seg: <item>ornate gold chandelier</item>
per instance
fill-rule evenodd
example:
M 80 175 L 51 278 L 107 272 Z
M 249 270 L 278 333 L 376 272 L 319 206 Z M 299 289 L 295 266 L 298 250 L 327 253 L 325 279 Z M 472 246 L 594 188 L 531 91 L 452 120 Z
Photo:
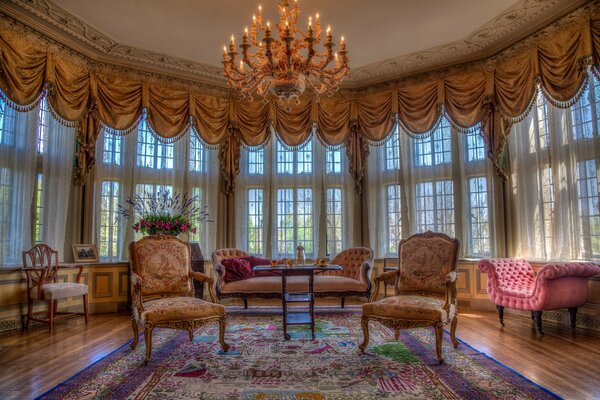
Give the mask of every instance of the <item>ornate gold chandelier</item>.
M 297 26 L 300 10 L 296 0 L 292 9 L 288 0 L 279 0 L 278 8 L 280 20 L 276 26 L 278 38 L 274 38 L 270 21 L 263 25 L 262 6 L 258 6 L 258 14 L 253 16 L 252 26 L 246 27 L 242 40 L 240 61 L 236 60 L 237 55 L 234 35 L 232 35 L 229 50 L 224 45 L 223 52 L 224 75 L 228 78 L 228 84 L 239 92 L 242 98 L 254 99 L 254 92 L 266 99 L 270 92 L 289 106 L 293 101 L 297 103 L 307 84 L 315 94 L 317 99 L 322 94 L 332 95 L 338 89 L 341 82 L 349 73 L 347 53 L 343 35 L 340 41 L 339 52 L 334 52 L 331 28 L 327 28 L 324 42 L 320 53 L 316 48 L 321 42 L 322 31 L 318 13 L 314 19 L 309 16 L 306 33 Z M 259 31 L 263 37 L 259 39 Z

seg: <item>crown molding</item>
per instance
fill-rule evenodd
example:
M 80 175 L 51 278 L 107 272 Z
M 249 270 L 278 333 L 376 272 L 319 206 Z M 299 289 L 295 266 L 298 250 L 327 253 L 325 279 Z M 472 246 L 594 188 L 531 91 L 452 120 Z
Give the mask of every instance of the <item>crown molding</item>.
M 584 5 L 591 2 L 590 0 L 522 0 L 517 3 L 463 39 L 428 49 L 377 62 L 353 69 L 342 85 L 345 89 L 356 89 L 375 84 L 398 79 L 444 67 L 491 57 L 522 39 Z M 221 68 L 121 44 L 106 34 L 96 29 L 49 0 L 8 0 L 0 2 L 0 12 L 14 19 L 54 41 L 69 48 L 98 63 L 104 63 L 160 74 L 222 88 L 227 87 Z

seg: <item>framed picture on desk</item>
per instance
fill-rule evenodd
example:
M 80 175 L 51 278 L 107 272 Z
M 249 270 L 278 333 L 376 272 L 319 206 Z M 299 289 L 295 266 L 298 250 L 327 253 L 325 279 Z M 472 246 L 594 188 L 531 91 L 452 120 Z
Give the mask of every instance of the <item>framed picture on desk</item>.
M 72 249 L 74 257 L 74 261 L 77 263 L 82 263 L 86 262 L 90 263 L 99 261 L 98 255 L 97 248 L 95 244 L 72 244 Z

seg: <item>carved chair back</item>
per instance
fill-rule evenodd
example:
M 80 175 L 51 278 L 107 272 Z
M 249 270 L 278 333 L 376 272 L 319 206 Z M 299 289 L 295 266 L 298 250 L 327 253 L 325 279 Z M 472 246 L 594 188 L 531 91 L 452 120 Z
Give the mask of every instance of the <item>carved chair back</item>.
M 173 236 L 163 235 L 154 235 L 145 237 L 138 241 L 130 243 L 129 250 L 132 271 L 141 278 L 141 290 L 144 302 L 155 298 L 179 296 L 194 296 L 194 289 L 190 275 L 190 267 L 191 253 L 189 244 Z
M 459 241 L 444 234 L 427 231 L 428 232 L 413 235 L 399 243 L 399 265 L 398 278 L 396 282 L 396 294 L 403 294 L 418 293 L 442 297 L 445 296 L 445 279 L 447 274 L 456 269 L 456 262 L 458 257 Z
M 29 250 L 22 252 L 24 270 L 27 276 L 28 294 L 33 290 L 38 290 L 38 298 L 41 298 L 42 287 L 46 283 L 56 283 L 58 276 L 58 251 L 53 250 L 51 247 L 45 244 L 37 244 Z
M 370 267 L 367 273 L 370 274 L 373 264 L 374 257 L 373 252 L 370 248 L 362 247 L 357 247 L 344 250 L 334 257 L 330 264 L 336 264 L 342 266 L 342 270 L 324 272 L 329 275 L 334 275 L 341 276 L 357 280 L 362 280 L 360 274 L 365 263 L 367 263 Z

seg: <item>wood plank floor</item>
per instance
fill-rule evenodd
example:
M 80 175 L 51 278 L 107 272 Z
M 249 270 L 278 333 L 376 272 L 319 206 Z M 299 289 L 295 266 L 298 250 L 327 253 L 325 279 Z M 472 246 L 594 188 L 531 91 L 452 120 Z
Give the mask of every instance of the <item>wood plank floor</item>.
M 524 318 L 507 316 L 505 328 L 499 328 L 495 313 L 462 313 L 460 317 L 457 336 L 462 340 L 557 394 L 568 399 L 600 399 L 600 334 L 579 329 L 573 332 L 568 328 L 549 323 L 545 324 L 545 336 L 538 335 L 530 321 Z M 85 326 L 82 318 L 71 319 L 59 322 L 55 325 L 55 332 L 50 336 L 46 328 L 41 326 L 30 329 L 29 333 L 15 332 L 0 336 L 0 399 L 24 399 L 36 397 L 100 359 L 131 339 L 131 328 L 129 316 L 121 314 L 91 315 L 89 324 Z

